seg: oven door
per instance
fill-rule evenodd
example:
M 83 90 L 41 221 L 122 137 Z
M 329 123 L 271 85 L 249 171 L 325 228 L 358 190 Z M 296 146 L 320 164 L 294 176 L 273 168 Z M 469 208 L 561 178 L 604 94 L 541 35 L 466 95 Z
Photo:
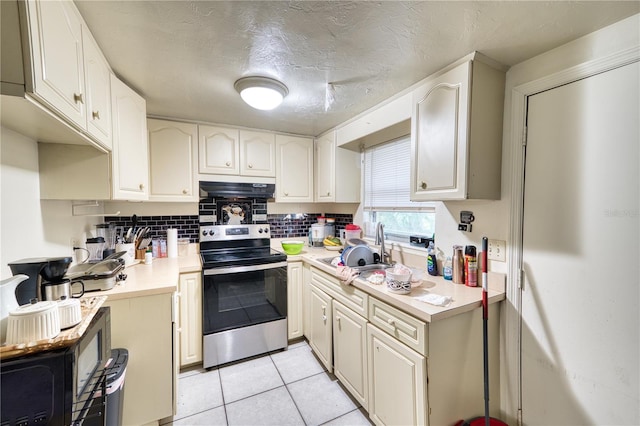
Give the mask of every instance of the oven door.
M 208 335 L 284 319 L 287 317 L 287 262 L 282 262 L 236 267 L 227 267 L 208 269 L 203 270 L 203 335 Z

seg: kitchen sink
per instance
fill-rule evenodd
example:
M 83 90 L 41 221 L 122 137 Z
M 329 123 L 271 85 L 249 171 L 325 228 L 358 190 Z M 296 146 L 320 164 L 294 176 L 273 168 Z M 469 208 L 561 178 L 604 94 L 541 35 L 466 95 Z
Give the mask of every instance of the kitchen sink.
M 354 270 L 361 272 L 373 270 L 383 270 L 392 267 L 392 264 L 382 263 L 378 263 L 374 264 L 370 264 L 361 266 L 350 267 Z M 327 258 L 322 258 L 316 259 L 319 261 L 331 266 L 332 260 L 336 257 L 329 257 Z

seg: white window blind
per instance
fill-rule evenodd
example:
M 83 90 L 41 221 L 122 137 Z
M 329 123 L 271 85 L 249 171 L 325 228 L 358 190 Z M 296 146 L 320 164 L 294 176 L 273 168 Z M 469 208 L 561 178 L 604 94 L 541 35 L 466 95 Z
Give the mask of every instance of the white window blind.
M 363 171 L 364 175 L 364 209 L 369 211 L 376 210 L 433 210 L 433 203 L 415 202 L 410 201 L 410 136 L 402 138 L 372 147 L 365 150 Z

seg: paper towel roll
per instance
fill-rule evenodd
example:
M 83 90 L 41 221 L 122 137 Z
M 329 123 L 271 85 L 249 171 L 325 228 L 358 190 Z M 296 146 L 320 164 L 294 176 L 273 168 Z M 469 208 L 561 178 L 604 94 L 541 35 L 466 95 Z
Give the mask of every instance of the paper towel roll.
M 174 258 L 178 256 L 177 229 L 167 229 L 167 256 L 170 258 Z

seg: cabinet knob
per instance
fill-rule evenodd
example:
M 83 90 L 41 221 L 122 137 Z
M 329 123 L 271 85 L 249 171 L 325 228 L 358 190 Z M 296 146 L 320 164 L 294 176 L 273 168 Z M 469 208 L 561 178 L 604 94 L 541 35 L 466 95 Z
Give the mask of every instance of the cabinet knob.
M 228 167 L 230 167 L 231 163 L 228 161 L 224 164 Z
M 185 189 L 183 189 L 182 192 L 184 195 L 188 194 L 188 191 Z
M 328 191 L 327 194 L 327 196 L 330 196 L 330 191 Z
M 82 93 L 78 94 L 74 93 L 74 99 L 75 103 L 84 103 L 83 98 L 83 97 Z
M 144 189 L 144 184 L 140 183 L 142 184 L 139 184 L 139 189 L 142 190 Z
M 388 324 L 394 326 L 395 326 L 395 320 L 390 318 L 387 321 Z
M 289 195 L 288 192 L 284 192 L 284 195 L 287 196 Z
M 99 111 L 93 111 L 92 114 L 93 119 L 98 119 L 98 120 L 100 119 L 100 115 Z
M 251 168 L 249 169 L 253 168 L 252 164 L 250 164 L 252 163 L 248 164 L 248 168 Z
M 427 187 L 427 183 L 424 181 L 422 181 L 420 186 L 421 186 L 422 189 L 426 189 Z

